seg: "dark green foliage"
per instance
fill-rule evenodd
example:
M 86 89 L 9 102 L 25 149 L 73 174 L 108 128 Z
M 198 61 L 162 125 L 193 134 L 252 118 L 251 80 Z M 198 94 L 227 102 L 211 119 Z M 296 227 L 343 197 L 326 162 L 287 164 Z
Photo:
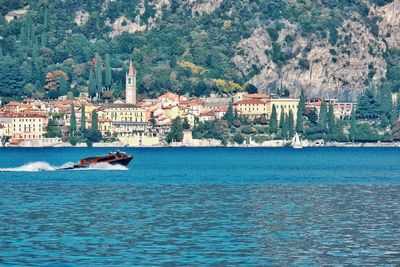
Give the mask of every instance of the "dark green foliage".
M 68 91 L 69 88 L 68 87 L 67 82 L 64 77 L 65 76 L 61 76 L 59 82 L 59 86 L 58 91 L 60 96 L 66 95 Z
M 44 136 L 46 138 L 58 138 L 62 136 L 61 130 L 60 127 L 54 126 L 48 126 L 46 130 L 46 132 Z
M 327 104 L 325 100 L 322 100 L 318 122 L 318 127 L 320 127 L 322 131 L 326 132 L 328 120 L 327 105 Z
M 235 116 L 233 112 L 233 105 L 231 101 L 228 106 L 228 109 L 226 113 L 225 113 L 223 118 L 230 124 L 228 125 L 232 125 L 235 118 Z
M 288 135 L 289 137 L 293 137 L 294 135 L 294 119 L 292 110 L 289 111 L 288 120 Z
M 247 84 L 246 86 L 246 90 L 249 94 L 253 94 L 258 93 L 258 88 L 252 84 Z
M 112 83 L 112 75 L 110 59 L 110 55 L 108 54 L 106 54 L 105 59 L 105 86 L 108 88 L 110 88 Z
M 377 130 L 372 128 L 371 124 L 367 123 L 361 123 L 357 125 L 357 126 L 354 139 L 355 142 L 374 142 L 379 141 L 380 138 L 378 133 Z
M 94 97 L 96 94 L 96 80 L 95 75 L 92 69 L 90 69 L 89 78 L 89 86 L 88 90 L 89 94 L 90 97 Z
M 308 117 L 309 121 L 313 124 L 317 124 L 318 120 L 318 114 L 316 108 L 313 108 L 308 115 Z
M 190 129 L 190 125 L 188 119 L 185 117 L 182 123 L 182 126 L 183 130 L 189 130 Z
M 304 131 L 303 119 L 303 115 L 305 112 L 305 99 L 304 92 L 305 91 L 301 90 L 300 100 L 298 105 L 296 123 L 296 131 L 299 133 L 303 133 Z
M 283 129 L 285 121 L 285 112 L 283 106 L 281 109 L 279 124 L 279 128 L 282 129 Z
M 360 119 L 375 119 L 379 118 L 381 111 L 381 105 L 378 99 L 375 86 L 371 85 L 370 85 L 366 91 L 359 96 L 357 103 L 357 112 L 356 117 Z
M 166 140 L 168 143 L 175 142 L 181 142 L 183 139 L 183 127 L 181 119 L 178 117 L 172 121 L 172 124 L 171 129 L 166 138 Z
M 353 108 L 351 115 L 350 123 L 349 136 L 350 141 L 354 142 L 356 135 L 357 130 L 356 119 L 356 111 L 354 107 Z
M 86 120 L 85 105 L 82 105 L 81 108 L 81 114 L 80 129 L 81 132 L 84 133 L 86 129 Z
M 327 117 L 328 133 L 333 133 L 335 128 L 335 122 L 334 107 L 332 103 L 330 103 L 329 108 L 328 114 Z
M 272 108 L 271 117 L 269 123 L 269 129 L 270 133 L 276 133 L 277 131 L 278 125 L 277 118 L 277 114 L 275 105 L 273 105 Z
M 243 144 L 244 140 L 245 140 L 243 136 L 239 133 L 236 133 L 233 137 L 234 142 L 236 142 L 238 144 Z
M 229 129 L 227 121 L 215 120 L 211 121 L 201 122 L 193 128 L 193 138 L 196 139 L 216 139 L 221 140 L 223 144 L 227 144 L 227 138 L 229 134 Z
M 99 54 L 97 53 L 95 57 L 95 61 L 96 61 L 95 65 L 95 69 L 96 87 L 96 93 L 100 93 L 102 92 L 103 84 L 102 71 L 101 62 L 101 58 Z
M 101 141 L 102 136 L 100 131 L 92 128 L 89 128 L 85 130 L 85 134 L 86 142 L 90 144 Z
M 92 117 L 91 126 L 92 130 L 97 131 L 99 130 L 98 125 L 98 114 L 95 109 L 94 111 L 93 109 L 92 113 Z
M 75 110 L 74 105 L 71 105 L 71 109 L 70 126 L 70 135 L 74 135 L 74 133 L 75 133 L 77 129 L 76 120 Z

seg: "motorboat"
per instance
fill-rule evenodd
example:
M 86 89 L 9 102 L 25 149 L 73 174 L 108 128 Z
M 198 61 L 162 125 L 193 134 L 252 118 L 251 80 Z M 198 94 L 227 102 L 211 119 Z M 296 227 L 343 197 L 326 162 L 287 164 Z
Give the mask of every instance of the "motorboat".
M 74 164 L 73 166 L 64 168 L 61 168 L 61 170 L 75 169 L 84 168 L 88 168 L 94 165 L 104 163 L 114 165 L 119 165 L 126 166 L 132 161 L 133 157 L 133 156 L 126 153 L 118 150 L 119 151 L 114 152 L 110 152 L 109 154 L 101 156 L 96 156 L 84 158 L 80 160 L 78 164 Z

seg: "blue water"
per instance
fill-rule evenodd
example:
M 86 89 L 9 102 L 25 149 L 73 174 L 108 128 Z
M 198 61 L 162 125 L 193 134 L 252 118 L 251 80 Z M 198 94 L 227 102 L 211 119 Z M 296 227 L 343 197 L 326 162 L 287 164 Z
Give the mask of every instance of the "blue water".
M 125 149 L 136 157 L 127 170 L 53 171 L 56 167 L 90 155 L 107 153 L 109 149 L 60 149 L 0 149 L 0 172 L 0 186 L 0 265 L 89 266 L 135 266 L 246 265 L 289 265 L 310 266 L 333 265 L 400 265 L 400 149 L 376 148 L 321 148 L 297 150 L 288 149 L 238 149 L 218 148 L 196 149 L 191 148 L 169 149 Z M 47 165 L 46 171 L 34 171 L 37 166 Z M 22 168 L 16 168 L 37 161 L 47 162 L 27 165 Z

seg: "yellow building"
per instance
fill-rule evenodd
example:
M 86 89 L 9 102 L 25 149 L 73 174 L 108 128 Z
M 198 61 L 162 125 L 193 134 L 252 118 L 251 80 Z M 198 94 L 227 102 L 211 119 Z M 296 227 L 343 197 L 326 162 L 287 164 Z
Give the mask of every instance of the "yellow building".
M 290 110 L 291 110 L 293 114 L 294 121 L 296 124 L 298 105 L 301 99 L 281 98 L 275 98 L 277 99 L 271 98 L 273 99 L 269 99 L 267 103 L 268 103 L 267 118 L 271 118 L 272 108 L 274 104 L 277 112 L 277 118 L 279 122 L 281 116 L 282 110 L 288 117 Z
M 136 146 L 150 146 L 159 144 L 159 139 L 158 135 L 148 130 L 145 110 L 137 107 L 137 105 L 131 104 L 107 104 L 98 109 L 98 113 L 99 129 L 103 135 L 109 135 L 116 136 L 118 140 L 127 145 Z
M 241 115 L 245 115 L 253 117 L 258 117 L 262 115 L 267 115 L 268 107 L 268 103 L 258 99 L 245 99 L 234 103 L 235 110 L 241 114 Z

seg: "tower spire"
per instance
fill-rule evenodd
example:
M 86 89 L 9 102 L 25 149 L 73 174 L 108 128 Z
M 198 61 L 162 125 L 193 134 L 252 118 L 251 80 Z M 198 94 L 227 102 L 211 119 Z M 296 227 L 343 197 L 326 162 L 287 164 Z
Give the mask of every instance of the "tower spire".
M 134 69 L 132 60 L 130 60 L 129 63 L 129 70 L 128 75 L 134 75 Z

